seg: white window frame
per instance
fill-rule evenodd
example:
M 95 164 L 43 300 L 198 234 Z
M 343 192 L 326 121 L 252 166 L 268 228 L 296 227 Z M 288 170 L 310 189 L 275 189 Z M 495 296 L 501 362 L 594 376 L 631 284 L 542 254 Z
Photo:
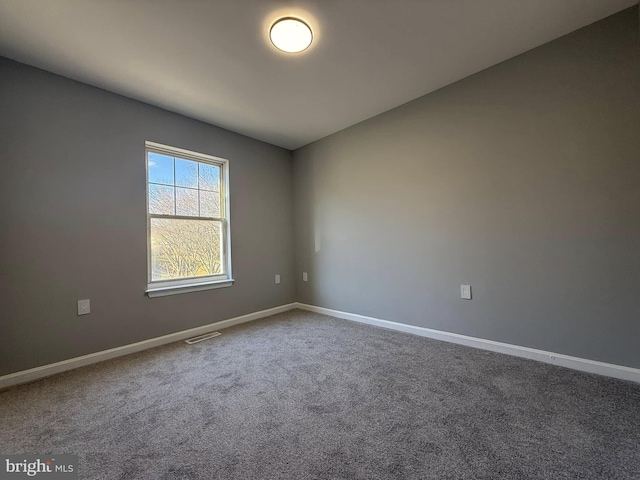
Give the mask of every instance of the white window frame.
M 229 161 L 222 158 L 157 143 L 145 141 L 146 199 L 147 235 L 147 286 L 146 293 L 150 298 L 232 286 L 234 282 L 232 274 L 230 222 L 229 181 Z M 172 280 L 152 281 L 151 231 L 151 218 L 199 219 L 197 218 L 220 221 L 222 226 L 223 268 L 224 274 L 201 276 Z M 221 218 L 153 214 L 149 213 L 149 177 L 148 156 L 149 152 L 157 153 L 208 164 L 217 165 L 220 169 Z

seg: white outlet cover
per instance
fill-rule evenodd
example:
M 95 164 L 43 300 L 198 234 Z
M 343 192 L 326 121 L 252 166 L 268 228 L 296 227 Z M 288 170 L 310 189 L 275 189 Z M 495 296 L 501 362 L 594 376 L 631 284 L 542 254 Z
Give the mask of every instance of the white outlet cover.
M 90 301 L 89 299 L 86 299 L 82 300 L 78 300 L 77 307 L 77 315 L 85 315 L 90 313 Z
M 308 281 L 308 277 L 307 272 L 303 272 L 302 277 L 303 275 L 303 281 L 306 281 L 304 282 Z
M 275 276 L 275 282 L 276 284 L 280 284 L 281 280 L 280 275 L 278 274 L 276 275 Z
M 472 299 L 471 290 L 471 286 L 469 285 L 461 285 L 461 298 L 470 300 Z

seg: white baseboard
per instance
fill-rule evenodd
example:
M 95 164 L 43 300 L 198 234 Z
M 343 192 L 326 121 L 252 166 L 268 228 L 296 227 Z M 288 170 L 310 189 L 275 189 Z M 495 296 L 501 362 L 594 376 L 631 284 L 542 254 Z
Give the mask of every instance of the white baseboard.
M 640 369 L 612 364 L 504 343 L 395 322 L 299 303 L 292 303 L 179 332 L 54 363 L 14 373 L 0 377 L 0 389 L 32 381 L 58 373 L 185 339 L 215 330 L 219 330 L 298 308 L 335 317 L 454 343 L 543 362 L 582 371 L 640 383 Z
M 384 320 L 305 304 L 297 303 L 297 308 L 348 320 L 404 332 L 439 340 L 529 359 L 582 371 L 640 383 L 640 369 L 612 364 L 576 357 L 515 345 L 442 331 Z
M 34 368 L 14 373 L 0 377 L 0 389 L 32 381 L 58 373 L 117 357 L 133 353 L 196 336 L 215 330 L 227 328 L 239 324 L 248 322 L 297 308 L 297 304 L 291 303 L 206 325 L 122 346 Z

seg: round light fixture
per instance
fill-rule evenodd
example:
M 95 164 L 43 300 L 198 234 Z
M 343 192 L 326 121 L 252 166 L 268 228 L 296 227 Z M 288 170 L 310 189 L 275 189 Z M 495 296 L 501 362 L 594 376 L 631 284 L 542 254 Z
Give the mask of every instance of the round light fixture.
M 276 21 L 271 27 L 269 34 L 270 39 L 274 46 L 280 50 L 289 53 L 295 53 L 300 52 L 308 48 L 312 42 L 313 36 L 311 29 L 304 21 L 294 17 L 284 17 Z

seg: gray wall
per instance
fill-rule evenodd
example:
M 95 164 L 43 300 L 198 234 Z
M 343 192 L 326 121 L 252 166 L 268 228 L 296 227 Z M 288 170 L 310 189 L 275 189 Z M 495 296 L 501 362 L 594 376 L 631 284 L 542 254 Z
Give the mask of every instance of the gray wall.
M 222 320 L 294 301 L 291 152 L 8 60 L 0 60 L 0 375 L 46 364 Z M 229 288 L 152 299 L 146 298 L 146 236 L 144 140 L 153 141 L 227 158 L 230 162 L 233 267 L 236 284 Z M 92 314 L 76 317 L 76 300 L 90 297 Z M 274 274 L 282 274 L 282 284 L 274 285 Z
M 640 48 L 637 11 L 634 7 L 410 103 L 294 151 L 294 192 L 297 301 L 369 316 L 640 368 Z M 471 283 L 474 300 L 461 300 L 459 286 Z M 309 271 L 309 283 L 301 282 L 301 271 Z

